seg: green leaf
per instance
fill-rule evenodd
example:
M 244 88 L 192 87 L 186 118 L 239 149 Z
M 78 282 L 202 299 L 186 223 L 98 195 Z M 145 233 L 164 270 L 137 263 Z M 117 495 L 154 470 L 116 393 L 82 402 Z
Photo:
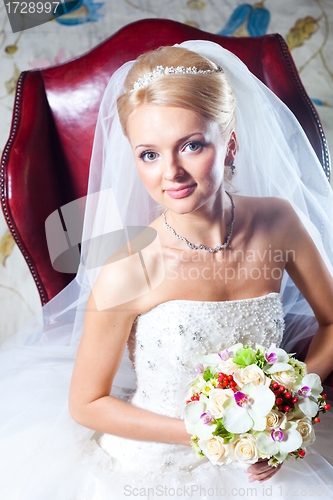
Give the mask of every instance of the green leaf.
M 234 439 L 234 434 L 226 430 L 222 422 L 222 419 L 216 419 L 215 421 L 216 425 L 216 429 L 215 430 L 212 434 L 215 436 L 219 436 L 223 438 L 224 442 L 224 443 L 228 443 Z
M 203 379 L 207 382 L 212 378 L 214 378 L 214 374 L 211 372 L 211 368 L 209 367 L 207 367 L 204 372 L 202 376 L 203 376 Z

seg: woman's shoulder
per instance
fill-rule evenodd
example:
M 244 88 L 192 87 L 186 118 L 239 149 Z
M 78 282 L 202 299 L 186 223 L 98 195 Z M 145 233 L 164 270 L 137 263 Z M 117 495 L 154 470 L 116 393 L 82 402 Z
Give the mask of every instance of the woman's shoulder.
M 237 205 L 243 216 L 247 215 L 253 219 L 254 218 L 260 221 L 264 221 L 266 220 L 270 223 L 276 221 L 280 223 L 289 221 L 293 218 L 297 216 L 291 204 L 286 200 L 282 198 L 270 196 L 271 197 L 257 197 L 234 195 L 236 208 L 237 210 Z
M 263 242 L 268 241 L 272 247 L 283 249 L 290 246 L 301 224 L 300 219 L 290 203 L 286 200 L 278 197 L 261 197 L 235 196 L 236 218 L 238 221 L 239 234 L 245 236 L 245 241 L 249 241 L 252 245 L 259 241 Z
M 247 206 L 260 207 L 264 206 L 277 208 L 281 208 L 292 207 L 288 200 L 275 196 L 268 196 L 264 197 L 254 196 L 246 196 L 235 193 L 233 196 L 236 201 L 243 204 Z
M 101 267 L 99 274 L 92 288 L 92 292 L 96 305 L 99 310 L 113 309 L 118 310 L 135 312 L 139 315 L 145 307 L 144 304 L 151 295 L 152 290 L 156 288 L 163 280 L 165 275 L 162 251 L 157 232 L 154 228 L 147 227 L 140 231 L 124 245 L 115 252 L 111 254 Z

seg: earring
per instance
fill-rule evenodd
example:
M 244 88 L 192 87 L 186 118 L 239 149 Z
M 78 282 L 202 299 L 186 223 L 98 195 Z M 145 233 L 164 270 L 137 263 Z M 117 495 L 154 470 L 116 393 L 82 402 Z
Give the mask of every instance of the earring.
M 228 166 L 230 169 L 231 170 L 231 174 L 234 175 L 235 173 L 236 166 L 235 165 L 233 161 L 230 161 L 228 165 Z

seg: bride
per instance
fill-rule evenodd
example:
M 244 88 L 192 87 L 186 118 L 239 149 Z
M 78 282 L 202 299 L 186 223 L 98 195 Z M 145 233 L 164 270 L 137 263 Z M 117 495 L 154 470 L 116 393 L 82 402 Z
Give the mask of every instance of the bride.
M 195 376 L 194 368 L 205 354 L 219 351 L 238 341 L 251 345 L 281 343 L 288 350 L 315 335 L 306 360 L 308 371 L 318 373 L 323 381 L 332 369 L 333 346 L 332 213 L 332 194 L 318 161 L 293 115 L 235 56 L 214 43 L 198 41 L 152 51 L 121 67 L 110 80 L 100 108 L 92 158 L 82 243 L 82 263 L 75 281 L 43 310 L 43 325 L 36 329 L 37 318 L 2 348 L 4 408 L 1 431 L 3 487 L 5 499 L 117 499 L 132 496 L 147 498 L 175 496 L 180 498 L 263 497 L 286 498 L 293 495 L 330 496 L 331 465 L 318 453 L 310 450 L 305 458 L 272 468 L 265 459 L 251 465 L 246 472 L 215 465 L 195 457 L 182 417 L 187 384 Z

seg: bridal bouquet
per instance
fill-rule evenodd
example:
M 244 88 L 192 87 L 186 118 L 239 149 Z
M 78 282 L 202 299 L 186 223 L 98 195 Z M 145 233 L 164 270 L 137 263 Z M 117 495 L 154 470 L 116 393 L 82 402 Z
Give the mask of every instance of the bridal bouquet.
M 191 382 L 189 393 L 185 408 L 184 417 L 187 430 L 192 435 L 191 445 L 199 456 L 205 456 L 214 464 L 232 464 L 237 468 L 246 468 L 260 458 L 268 458 L 270 465 L 276 466 L 290 457 L 301 458 L 305 456 L 305 448 L 314 442 L 315 438 L 313 424 L 320 422 L 319 413 L 327 411 L 330 407 L 326 402 L 319 376 L 313 373 L 307 374 L 305 364 L 299 361 L 282 349 L 273 345 L 269 348 L 257 345 L 255 349 L 239 343 L 219 353 L 207 355 L 196 368 L 197 377 Z

